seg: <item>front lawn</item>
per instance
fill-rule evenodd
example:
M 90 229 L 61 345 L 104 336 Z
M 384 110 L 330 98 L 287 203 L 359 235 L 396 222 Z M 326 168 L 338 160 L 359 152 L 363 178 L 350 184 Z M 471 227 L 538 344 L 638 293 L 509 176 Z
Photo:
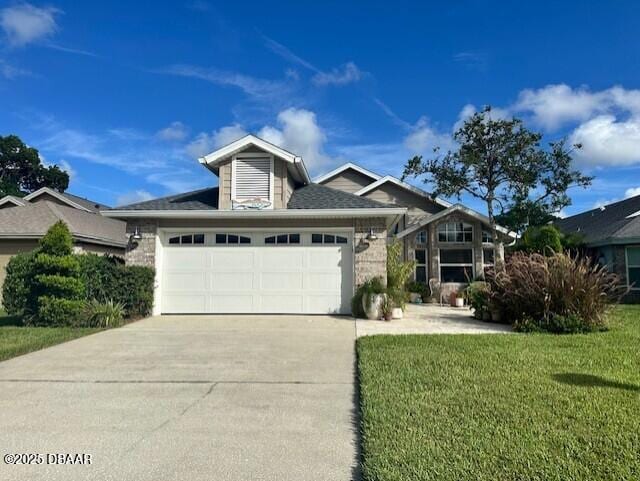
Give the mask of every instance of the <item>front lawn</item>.
M 26 327 L 22 325 L 19 319 L 7 316 L 4 312 L 0 310 L 0 361 L 57 344 L 80 337 L 99 331 L 101 329 L 91 328 L 50 327 Z
M 364 476 L 367 481 L 469 480 L 482 481 L 639 480 L 640 473 L 640 306 L 620 306 L 613 312 L 611 331 L 584 335 L 445 335 L 379 336 L 360 338 L 357 344 L 362 416 Z

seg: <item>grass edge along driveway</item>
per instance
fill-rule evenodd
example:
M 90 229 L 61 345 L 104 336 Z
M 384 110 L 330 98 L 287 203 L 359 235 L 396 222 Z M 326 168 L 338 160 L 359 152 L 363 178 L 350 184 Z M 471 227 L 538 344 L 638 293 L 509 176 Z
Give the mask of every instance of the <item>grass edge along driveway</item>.
M 11 358 L 58 344 L 94 333 L 102 329 L 92 328 L 54 327 L 29 327 L 23 326 L 19 319 L 7 316 L 3 311 L 0 311 L 0 362 Z
M 640 306 L 619 306 L 611 313 L 611 331 L 584 335 L 465 335 L 377 336 L 361 338 L 357 343 L 362 419 L 364 480 L 370 481 L 471 480 L 475 481 L 624 480 L 640 479 Z

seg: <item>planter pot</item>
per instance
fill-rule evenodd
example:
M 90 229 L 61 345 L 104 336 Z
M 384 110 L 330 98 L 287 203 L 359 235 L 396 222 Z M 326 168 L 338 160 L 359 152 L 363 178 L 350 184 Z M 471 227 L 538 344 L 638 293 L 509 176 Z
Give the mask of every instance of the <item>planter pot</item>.
M 362 301 L 363 309 L 367 318 L 371 320 L 379 320 L 382 316 L 382 306 L 384 299 L 384 294 L 367 294 L 363 296 Z
M 491 318 L 491 320 L 494 322 L 501 322 L 502 320 L 501 312 L 497 310 L 493 310 L 490 312 Z
M 454 307 L 456 306 L 456 302 L 457 294 L 456 292 L 451 292 L 449 295 L 449 304 Z
M 386 313 L 384 316 L 385 321 L 391 321 L 393 317 L 392 314 L 392 312 L 388 312 L 390 313 Z
M 492 321 L 491 320 L 491 314 L 490 312 L 485 310 L 485 311 L 482 312 L 482 320 L 486 322 Z
M 464 298 L 459 298 L 458 296 L 455 300 L 455 307 L 460 307 L 458 308 L 464 307 Z
M 403 312 L 402 308 L 397 307 L 392 309 L 392 319 L 402 319 L 403 317 Z
M 410 302 L 415 304 L 416 303 L 421 303 L 422 301 L 421 295 L 418 293 L 412 293 L 414 292 L 410 293 Z

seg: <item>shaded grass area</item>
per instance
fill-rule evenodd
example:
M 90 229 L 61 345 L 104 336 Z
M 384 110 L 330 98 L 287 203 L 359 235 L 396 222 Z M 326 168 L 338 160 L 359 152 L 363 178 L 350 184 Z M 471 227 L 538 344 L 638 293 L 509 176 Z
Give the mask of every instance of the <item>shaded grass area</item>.
M 19 318 L 8 316 L 0 309 L 0 361 L 24 354 L 67 341 L 99 331 L 101 329 L 91 328 L 50 327 L 25 327 Z
M 548 334 L 486 335 L 379 336 L 360 338 L 357 343 L 363 431 L 363 468 L 365 479 L 370 481 L 465 480 L 481 481 L 514 480 L 639 480 L 640 474 L 640 306 L 619 306 L 611 314 L 611 331 L 599 333 L 561 336 Z

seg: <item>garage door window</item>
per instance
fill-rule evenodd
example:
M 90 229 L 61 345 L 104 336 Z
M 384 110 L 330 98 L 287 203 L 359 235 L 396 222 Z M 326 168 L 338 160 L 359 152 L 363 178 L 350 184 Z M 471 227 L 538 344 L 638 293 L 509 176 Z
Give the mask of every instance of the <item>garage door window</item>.
M 205 237 L 203 233 L 197 234 L 184 234 L 177 236 L 173 236 L 169 238 L 169 245 L 204 245 L 205 241 Z
M 300 234 L 296 233 L 290 234 L 281 234 L 277 235 L 269 236 L 265 238 L 265 244 L 272 245 L 281 245 L 296 244 L 300 244 Z
M 249 237 L 236 234 L 231 234 L 221 233 L 219 234 L 215 234 L 215 242 L 218 246 L 218 244 L 227 245 L 250 244 L 252 239 Z
M 312 244 L 347 244 L 347 238 L 343 236 L 340 236 L 332 234 L 318 234 L 314 233 L 312 236 Z

